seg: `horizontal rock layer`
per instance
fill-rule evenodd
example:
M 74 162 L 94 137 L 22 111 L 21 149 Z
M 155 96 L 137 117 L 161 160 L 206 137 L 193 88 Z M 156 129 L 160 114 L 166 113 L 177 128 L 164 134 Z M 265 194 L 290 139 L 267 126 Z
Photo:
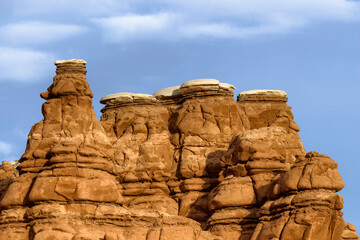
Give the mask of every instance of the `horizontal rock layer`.
M 86 61 L 73 59 L 54 62 L 57 68 L 53 83 L 41 96 L 46 100 L 42 108 L 44 119 L 33 126 L 29 134 L 27 146 L 18 166 L 4 161 L 0 168 L 0 238 L 26 240 L 52 239 L 87 240 L 121 240 L 125 239 L 152 240 L 179 239 L 188 240 L 210 240 L 315 239 L 319 240 L 358 239 L 355 226 L 343 220 L 341 211 L 344 200 L 336 192 L 345 187 L 335 162 L 328 156 L 315 152 L 306 153 L 298 133 L 300 129 L 295 122 L 284 91 L 276 90 L 253 90 L 240 93 L 236 103 L 233 97 L 234 86 L 211 79 L 197 79 L 188 81 L 178 86 L 158 90 L 152 95 L 126 92 L 111 94 L 100 100 L 105 106 L 102 110 L 101 122 L 97 120 L 92 105 L 92 93 L 86 80 Z

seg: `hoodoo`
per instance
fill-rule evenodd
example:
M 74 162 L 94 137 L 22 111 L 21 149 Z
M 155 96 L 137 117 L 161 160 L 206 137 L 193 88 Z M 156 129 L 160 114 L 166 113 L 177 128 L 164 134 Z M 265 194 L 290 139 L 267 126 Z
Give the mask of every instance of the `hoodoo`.
M 42 240 L 46 239 L 77 240 L 163 240 L 167 239 L 196 240 L 359 240 L 355 226 L 344 221 L 341 210 L 344 200 L 336 192 L 344 188 L 344 183 L 337 169 L 337 163 L 328 156 L 314 152 L 306 153 L 298 133 L 300 130 L 288 105 L 286 92 L 279 90 L 253 90 L 240 93 L 235 101 L 233 97 L 234 86 L 214 79 L 198 79 L 187 81 L 178 86 L 158 90 L 153 95 L 127 92 L 110 94 L 99 101 L 104 105 L 100 122 L 96 117 L 92 104 L 93 94 L 86 80 L 86 61 L 73 59 L 56 61 L 56 75 L 51 86 L 40 96 L 46 100 L 42 107 L 44 119 L 33 126 L 29 134 L 26 149 L 18 164 L 3 162 L 0 168 L 0 238 L 16 240 Z

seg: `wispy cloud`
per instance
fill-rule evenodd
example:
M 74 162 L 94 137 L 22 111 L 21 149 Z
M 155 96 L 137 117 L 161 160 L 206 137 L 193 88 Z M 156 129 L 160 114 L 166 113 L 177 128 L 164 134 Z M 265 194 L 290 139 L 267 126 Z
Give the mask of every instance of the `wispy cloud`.
M 168 13 L 159 13 L 161 14 L 145 15 L 128 15 L 116 17 L 102 18 L 93 19 L 92 21 L 102 28 L 104 33 L 104 39 L 107 41 L 113 42 L 125 40 L 134 39 L 141 37 L 147 37 L 145 38 L 153 37 L 157 38 L 159 34 L 161 34 L 167 31 L 171 31 L 170 27 L 171 28 L 176 20 L 176 16 L 172 14 Z
M 55 58 L 49 54 L 44 52 L 27 49 L 20 48 L 4 47 L 0 46 L 0 81 L 7 81 L 30 82 L 39 81 L 42 77 L 46 76 L 51 73 L 53 67 L 51 64 Z
M 52 42 L 59 41 L 63 40 L 68 38 L 82 33 L 86 31 L 85 27 L 72 24 L 61 24 L 45 22 L 33 21 L 23 22 L 10 24 L 6 25 L 0 27 L 0 33 L 1 31 L 0 39 L 3 44 L 10 45 L 20 45 L 24 46 L 31 45 L 39 45 Z
M 295 0 L 291 1 L 283 0 L 274 1 L 258 0 L 215 0 L 211 1 L 205 0 L 185 0 L 181 1 L 169 0 L 159 0 L 154 4 L 160 7 L 151 9 L 161 9 L 161 12 L 148 12 L 141 14 L 137 12 L 136 4 L 129 3 L 129 9 L 134 11 L 132 15 L 125 15 L 97 18 L 92 21 L 101 27 L 104 33 L 104 40 L 114 42 L 121 42 L 129 40 L 146 40 L 150 39 L 163 40 L 187 38 L 207 37 L 226 38 L 245 38 L 273 34 L 285 33 L 295 29 L 316 23 L 330 21 L 352 21 L 360 19 L 360 2 L 351 2 L 344 0 Z
M 59 41 L 63 41 L 85 32 L 88 28 L 73 24 L 63 24 L 35 21 L 25 21 L 16 23 L 8 24 L 0 27 L 0 81 L 35 82 L 40 80 L 51 73 L 53 67 L 50 63 L 55 59 L 52 54 L 42 50 L 36 50 L 38 49 L 43 49 L 44 44 L 52 44 Z
M 302 25 L 301 21 L 296 23 L 287 21 L 285 20 L 287 19 L 275 18 L 270 21 L 265 21 L 254 24 L 250 24 L 247 26 L 243 24 L 239 25 L 234 24 L 230 23 L 220 23 L 198 24 L 193 24 L 186 26 L 181 27 L 179 32 L 184 36 L 190 38 L 199 37 L 203 37 L 230 38 L 234 38 L 238 39 L 243 38 L 247 38 L 262 35 L 280 33 L 284 33 L 289 31 L 295 27 Z
M 57 17 L 66 18 L 69 20 L 76 20 L 82 17 L 90 17 L 107 15 L 127 10 L 127 0 L 117 1 L 119 0 L 60 0 L 62 1 L 54 0 L 30 0 L 32 1 L 24 0 L 12 1 L 15 16 L 38 16 Z
M 95 24 L 101 28 L 104 40 L 110 42 L 119 42 L 139 40 L 173 40 L 206 37 L 235 39 L 285 33 L 317 23 L 333 21 L 352 21 L 360 19 L 360 1 L 336 0 L 242 0 L 159 0 L 154 1 L 134 0 L 105 0 L 101 1 L 95 0 L 45 0 L 20 0 L 12 2 L 12 15 L 17 19 L 52 19 L 55 23 L 59 18 L 64 24 L 56 24 L 33 22 L 17 23 L 5 26 L 1 29 L 3 36 L 11 42 L 26 42 L 32 44 L 41 44 L 52 41 L 61 40 L 79 33 L 85 31 L 84 24 L 89 28 L 94 27 L 87 20 Z

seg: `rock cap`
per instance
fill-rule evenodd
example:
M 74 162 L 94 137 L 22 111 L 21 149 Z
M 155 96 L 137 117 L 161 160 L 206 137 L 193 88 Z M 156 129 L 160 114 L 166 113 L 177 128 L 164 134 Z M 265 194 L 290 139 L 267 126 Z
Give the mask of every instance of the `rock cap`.
M 262 95 L 271 96 L 286 97 L 287 95 L 287 93 L 285 91 L 281 90 L 275 90 L 259 89 L 255 89 L 257 90 L 252 90 L 244 91 L 239 94 L 239 96 L 252 95 Z
M 57 60 L 54 62 L 56 66 L 64 64 L 84 64 L 84 65 L 88 63 L 85 60 L 81 59 L 70 59 L 68 60 Z
M 257 90 L 252 90 L 241 92 L 237 97 L 238 101 L 279 101 L 286 102 L 287 100 L 287 94 L 285 91 L 281 90 L 275 90 L 259 89 L 255 89 Z
M 219 85 L 219 80 L 213 79 L 193 79 L 195 80 L 191 80 L 184 82 L 181 86 L 181 88 L 193 86 L 206 85 Z
M 168 98 L 177 97 L 181 95 L 180 90 L 180 86 L 178 85 L 179 86 L 174 86 L 158 90 L 153 94 L 154 97 L 159 98 Z
M 219 83 L 219 85 L 220 89 L 229 90 L 227 91 L 232 91 L 236 89 L 236 87 L 230 84 L 226 83 Z
M 99 100 L 101 104 L 116 103 L 124 103 L 135 102 L 139 102 L 144 101 L 142 100 L 153 102 L 151 101 L 156 101 L 156 99 L 153 95 L 140 93 L 123 92 L 117 93 L 107 95 Z
M 133 93 L 129 92 L 119 92 L 121 93 L 116 93 L 107 95 L 100 99 L 100 103 L 105 104 L 109 101 L 115 99 L 119 97 L 129 97 L 131 99 L 133 98 L 131 97 Z
M 223 94 L 232 94 L 232 92 L 235 88 L 234 86 L 226 83 L 222 83 L 218 81 L 220 80 L 214 79 L 195 79 L 193 80 L 187 81 L 182 84 L 180 88 L 180 92 L 182 95 L 197 96 Z

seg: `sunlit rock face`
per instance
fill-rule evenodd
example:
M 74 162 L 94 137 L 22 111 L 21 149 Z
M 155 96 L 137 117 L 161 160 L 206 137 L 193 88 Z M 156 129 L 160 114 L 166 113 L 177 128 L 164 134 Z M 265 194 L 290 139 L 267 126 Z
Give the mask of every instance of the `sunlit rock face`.
M 92 105 L 92 93 L 86 80 L 85 60 L 72 59 L 56 61 L 57 70 L 52 85 L 40 96 L 46 100 L 42 107 L 44 119 L 34 125 L 29 134 L 25 152 L 17 164 L 3 162 L 0 168 L 0 238 L 26 240 L 53 239 L 86 240 L 121 240 L 126 239 L 145 240 L 186 239 L 193 240 L 259 240 L 312 239 L 317 240 L 358 239 L 355 226 L 343 220 L 341 211 L 344 201 L 336 192 L 342 189 L 344 185 L 335 162 L 328 156 L 314 152 L 306 153 L 298 133 L 299 129 L 288 105 L 286 92 L 278 90 L 253 90 L 240 93 L 236 102 L 233 97 L 234 86 L 214 79 L 197 79 L 184 82 L 180 85 L 159 90 L 152 95 L 126 92 L 110 94 L 99 101 L 104 105 L 100 122 L 96 117 Z

